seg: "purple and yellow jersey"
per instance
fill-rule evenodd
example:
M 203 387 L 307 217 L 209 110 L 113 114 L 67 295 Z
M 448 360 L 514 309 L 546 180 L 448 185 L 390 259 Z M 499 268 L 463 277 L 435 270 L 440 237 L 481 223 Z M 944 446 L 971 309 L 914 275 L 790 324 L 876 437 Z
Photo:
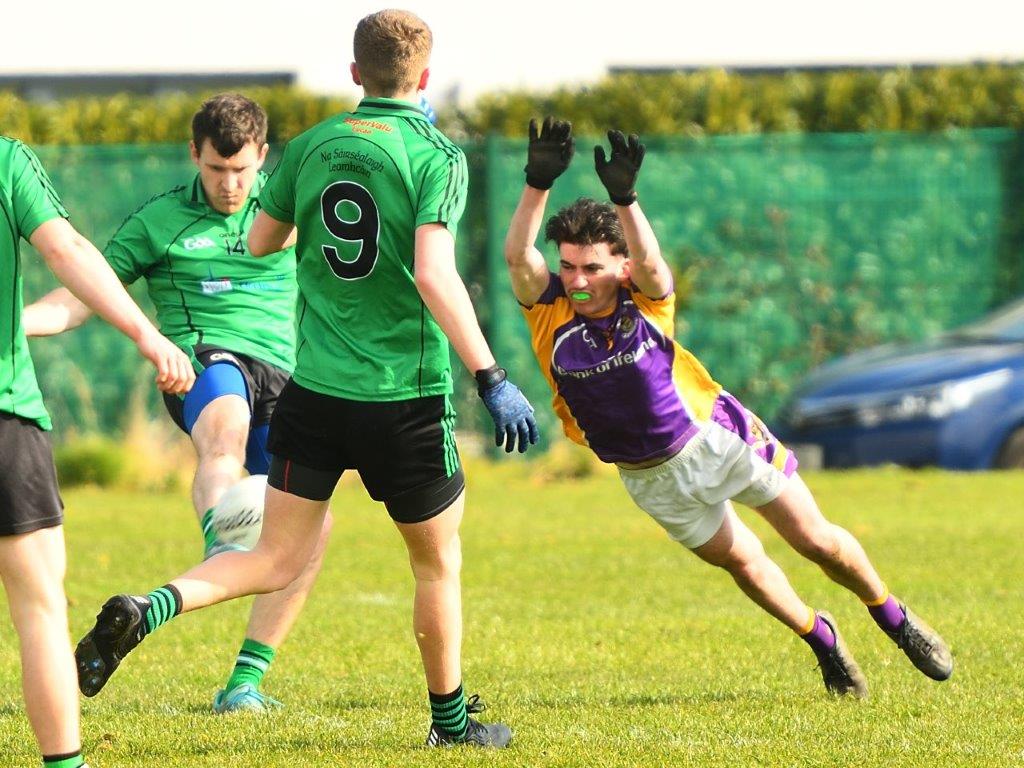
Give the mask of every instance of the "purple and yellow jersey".
M 642 463 L 674 455 L 707 424 L 714 421 L 737 433 L 770 463 L 789 474 L 796 468 L 792 455 L 767 430 L 761 422 L 715 381 L 697 359 L 674 340 L 675 293 L 651 300 L 630 284 L 620 287 L 616 308 L 605 317 L 589 318 L 576 314 L 557 275 L 551 273 L 548 287 L 534 305 L 522 308 L 530 330 L 534 353 L 554 394 L 553 406 L 569 439 L 589 447 L 605 462 Z

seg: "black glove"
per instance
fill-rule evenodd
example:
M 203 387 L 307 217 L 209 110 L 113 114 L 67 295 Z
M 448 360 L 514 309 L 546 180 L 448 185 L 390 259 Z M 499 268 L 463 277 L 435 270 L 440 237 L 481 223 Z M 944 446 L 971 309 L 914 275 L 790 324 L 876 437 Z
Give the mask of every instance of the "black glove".
M 612 149 L 610 159 L 606 159 L 603 146 L 595 146 L 595 168 L 602 183 L 605 187 L 612 202 L 618 205 L 627 206 L 634 202 L 637 198 L 634 187 L 645 153 L 645 146 L 640 143 L 637 135 L 632 134 L 626 139 L 622 132 L 615 130 L 608 130 L 608 138 Z
M 529 126 L 528 162 L 525 167 L 527 185 L 536 189 L 549 190 L 557 177 L 567 169 L 573 157 L 575 146 L 570 122 L 554 120 L 549 116 L 544 119 L 538 136 L 536 119 L 531 119 Z

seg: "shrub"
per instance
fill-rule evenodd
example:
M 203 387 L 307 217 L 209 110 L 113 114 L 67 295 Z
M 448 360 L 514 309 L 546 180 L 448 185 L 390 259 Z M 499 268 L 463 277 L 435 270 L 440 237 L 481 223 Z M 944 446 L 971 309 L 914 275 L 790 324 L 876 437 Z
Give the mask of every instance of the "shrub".
M 59 483 L 64 487 L 83 485 L 94 485 L 106 488 L 118 485 L 125 475 L 128 458 L 126 449 L 119 443 L 108 438 L 96 435 L 91 435 L 70 440 L 56 449 L 55 458 Z

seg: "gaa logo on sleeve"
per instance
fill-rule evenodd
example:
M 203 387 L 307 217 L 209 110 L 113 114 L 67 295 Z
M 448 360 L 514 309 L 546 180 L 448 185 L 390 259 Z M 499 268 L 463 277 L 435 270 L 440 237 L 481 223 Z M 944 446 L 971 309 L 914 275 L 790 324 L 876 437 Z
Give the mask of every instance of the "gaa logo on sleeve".
M 213 240 L 208 237 L 202 236 L 198 236 L 196 237 L 189 237 L 182 241 L 182 245 L 186 250 L 191 251 L 214 247 L 216 245 Z

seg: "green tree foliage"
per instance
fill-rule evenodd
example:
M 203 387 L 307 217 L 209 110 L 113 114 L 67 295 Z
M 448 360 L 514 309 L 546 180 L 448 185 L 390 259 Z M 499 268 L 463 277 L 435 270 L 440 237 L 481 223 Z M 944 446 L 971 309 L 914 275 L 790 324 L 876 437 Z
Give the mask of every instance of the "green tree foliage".
M 930 68 L 899 68 L 888 70 L 847 70 L 817 73 L 797 72 L 753 75 L 714 69 L 685 73 L 645 74 L 627 73 L 610 75 L 587 87 L 561 87 L 548 91 L 511 91 L 482 95 L 472 106 L 454 116 L 443 114 L 442 119 L 452 129 L 470 136 L 497 134 L 520 137 L 531 115 L 553 114 L 572 120 L 579 134 L 600 134 L 609 126 L 646 135 L 703 135 L 789 132 L 937 131 L 956 127 L 1024 127 L 1024 65 L 979 64 Z
M 3 133 L 36 145 L 174 143 L 189 140 L 191 120 L 199 102 L 210 94 L 174 94 L 156 97 L 144 97 L 122 94 L 106 97 L 85 97 L 45 103 L 27 102 L 10 93 L 0 93 L 0 126 Z M 333 114 L 351 108 L 353 102 L 349 99 L 313 95 L 297 88 L 276 87 L 241 89 L 268 111 L 270 143 L 275 143 L 287 140 L 311 125 Z
M 519 90 L 484 94 L 463 110 L 450 105 L 439 110 L 441 128 L 458 139 L 495 134 L 520 137 L 531 116 L 555 114 L 572 120 L 578 133 L 597 135 L 610 126 L 647 135 L 705 135 L 798 132 L 935 131 L 951 128 L 996 127 L 1024 128 L 1024 65 L 974 64 L 942 67 L 747 74 L 717 69 L 661 74 L 626 73 L 611 75 L 583 87 L 564 86 L 544 91 Z M 153 98 L 122 94 L 109 97 L 85 97 L 50 103 L 27 102 L 9 93 L 0 93 L 0 125 L 4 133 L 37 144 L 175 143 L 188 138 L 189 121 L 202 94 L 172 94 Z M 241 89 L 268 109 L 272 143 L 287 140 L 313 123 L 352 106 L 352 99 L 318 96 L 293 87 Z

